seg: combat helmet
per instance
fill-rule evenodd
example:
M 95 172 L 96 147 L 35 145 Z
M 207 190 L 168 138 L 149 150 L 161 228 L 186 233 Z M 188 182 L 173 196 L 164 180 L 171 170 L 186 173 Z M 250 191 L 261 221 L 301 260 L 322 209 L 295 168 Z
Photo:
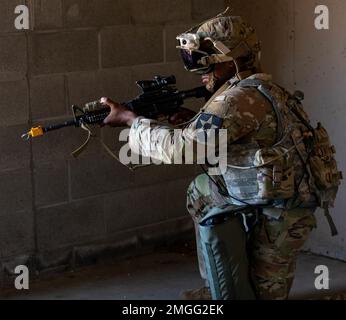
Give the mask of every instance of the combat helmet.
M 238 16 L 231 16 L 229 7 L 224 12 L 188 30 L 177 37 L 178 43 L 177 47 L 180 51 L 186 70 L 199 74 L 204 74 L 212 72 L 215 64 L 232 61 L 234 62 L 238 72 L 239 71 L 237 61 L 238 58 L 244 58 L 247 66 L 254 67 L 259 63 L 261 47 L 254 29 L 246 23 Z

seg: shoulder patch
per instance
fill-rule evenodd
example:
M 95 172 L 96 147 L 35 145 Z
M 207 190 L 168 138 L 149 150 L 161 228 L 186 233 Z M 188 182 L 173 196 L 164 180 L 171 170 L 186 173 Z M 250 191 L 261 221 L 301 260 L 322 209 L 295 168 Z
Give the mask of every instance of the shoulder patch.
M 202 113 L 198 118 L 197 120 L 196 129 L 219 129 L 222 127 L 223 123 L 223 119 L 215 115 L 206 113 Z

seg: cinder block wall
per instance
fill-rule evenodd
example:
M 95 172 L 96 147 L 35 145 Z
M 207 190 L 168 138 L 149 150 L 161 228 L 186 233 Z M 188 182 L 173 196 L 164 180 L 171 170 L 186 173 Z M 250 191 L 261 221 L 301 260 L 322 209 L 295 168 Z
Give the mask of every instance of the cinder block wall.
M 346 25 L 345 15 L 346 9 L 346 2 L 342 0 L 326 0 L 322 1 L 312 0 L 246 0 L 226 0 L 227 4 L 233 7 L 234 13 L 241 15 L 255 26 L 263 45 L 263 62 L 264 70 L 273 74 L 275 81 L 285 86 L 292 91 L 299 89 L 305 92 L 305 107 L 309 113 L 313 122 L 321 121 L 330 133 L 332 141 L 337 150 L 337 160 L 341 171 L 346 172 L 345 131 L 346 113 L 345 108 L 346 66 L 345 61 L 346 43 L 344 32 Z M 340 187 L 339 195 L 334 208 L 331 212 L 339 230 L 339 236 L 332 238 L 330 234 L 330 230 L 322 211 L 318 210 L 316 214 L 318 222 L 318 227 L 312 234 L 306 248 L 316 253 L 346 260 L 345 239 L 346 222 L 345 213 L 346 200 L 345 193 L 345 182 Z M 315 10 L 316 6 L 322 4 L 328 6 L 330 30 L 316 30 L 314 23 L 316 17 Z
M 134 83 L 138 79 L 149 79 L 158 74 L 177 76 L 179 89 L 190 88 L 200 83 L 199 79 L 184 71 L 175 48 L 175 36 L 180 32 L 224 9 L 224 1 L 213 0 L 6 0 L 0 2 L 0 111 L 0 257 L 2 281 L 17 263 L 28 264 L 38 271 L 49 268 L 81 262 L 99 251 L 107 252 L 131 245 L 138 248 L 150 242 L 192 229 L 185 208 L 185 189 L 198 170 L 193 167 L 167 166 L 147 168 L 134 173 L 117 163 L 104 152 L 97 140 L 93 141 L 86 152 L 78 159 L 71 158 L 70 153 L 83 142 L 85 134 L 79 130 L 72 128 L 55 132 L 31 142 L 23 142 L 19 136 L 33 125 L 62 121 L 71 115 L 70 104 L 82 104 L 106 95 L 120 102 L 133 97 L 138 93 Z M 27 4 L 30 10 L 30 31 L 17 31 L 14 27 L 14 8 L 20 4 Z M 117 144 L 117 129 L 94 130 L 113 149 Z M 198 108 L 200 104 L 196 101 L 191 104 Z

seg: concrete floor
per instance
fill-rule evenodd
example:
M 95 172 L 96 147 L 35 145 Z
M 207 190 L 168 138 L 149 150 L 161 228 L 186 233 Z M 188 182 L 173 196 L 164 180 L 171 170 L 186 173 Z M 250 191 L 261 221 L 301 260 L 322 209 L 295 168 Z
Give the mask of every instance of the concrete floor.
M 81 268 L 74 272 L 68 272 L 48 277 L 30 284 L 30 289 L 24 292 L 10 290 L 0 294 L 0 299 L 73 299 L 97 299 L 124 300 L 129 299 L 140 300 L 144 299 L 163 300 L 172 300 L 179 299 L 180 290 L 200 287 L 203 283 L 199 277 L 195 253 L 187 248 L 180 248 L 167 251 L 160 250 L 156 253 L 120 262 L 110 262 L 95 266 Z M 346 292 L 346 263 L 310 254 L 302 254 L 299 258 L 295 282 L 291 294 L 291 299 L 310 299 L 319 298 L 326 295 L 330 296 L 336 292 Z M 327 265 L 330 272 L 330 290 L 322 292 L 314 288 L 315 275 L 314 270 L 317 265 Z

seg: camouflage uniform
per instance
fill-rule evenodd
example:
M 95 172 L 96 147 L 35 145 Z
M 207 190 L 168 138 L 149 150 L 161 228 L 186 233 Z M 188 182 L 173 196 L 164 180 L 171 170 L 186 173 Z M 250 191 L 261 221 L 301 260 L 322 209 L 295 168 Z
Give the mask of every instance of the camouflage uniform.
M 297 208 L 290 210 L 281 210 L 281 214 L 279 218 L 274 218 L 268 215 L 260 215 L 257 223 L 247 236 L 247 247 L 249 263 L 249 267 L 253 284 L 257 298 L 266 300 L 277 299 L 287 299 L 291 287 L 293 282 L 297 254 L 303 246 L 312 228 L 315 227 L 314 208 L 309 209 Z M 197 249 L 200 273 L 208 286 L 204 259 L 202 255 L 198 229 L 197 225 L 203 215 L 208 213 L 210 209 L 216 207 L 223 211 L 226 207 L 230 208 L 228 203 L 211 181 L 207 175 L 199 175 L 191 184 L 188 189 L 187 195 L 187 207 L 196 225 L 196 233 Z M 235 238 L 234 240 L 239 242 L 239 239 Z
M 314 207 L 310 208 L 297 208 L 293 209 L 275 208 L 264 209 L 254 229 L 248 235 L 247 247 L 252 280 L 258 299 L 286 299 L 292 284 L 297 254 L 304 244 L 311 230 L 315 226 Z M 232 151 L 232 145 L 246 145 L 250 142 L 256 141 L 260 147 L 271 146 L 275 141 L 277 127 L 276 118 L 271 105 L 256 89 L 234 87 L 231 80 L 226 89 L 213 97 L 207 106 L 202 109 L 202 114 L 211 114 L 223 119 L 222 128 L 227 129 L 230 152 Z M 173 154 L 183 152 L 185 139 L 184 130 L 180 135 L 177 143 L 172 144 L 173 129 L 142 118 L 137 118 L 131 129 L 130 136 L 130 145 L 132 150 L 141 149 L 142 154 L 169 163 L 173 163 Z M 187 194 L 187 208 L 196 225 L 213 209 L 214 212 L 227 212 L 236 207 L 230 199 L 220 194 L 218 189 L 206 174 L 196 178 L 189 187 Z M 200 252 L 199 235 L 196 231 L 199 263 L 202 278 L 206 279 L 203 257 Z M 248 78 L 269 81 L 271 77 L 265 74 L 256 74 Z M 199 117 L 188 128 L 197 128 L 199 121 Z M 230 164 L 237 155 L 230 153 L 228 156 Z
M 198 176 L 191 184 L 187 193 L 187 208 L 195 223 L 201 277 L 211 283 L 210 265 L 205 262 L 205 243 L 203 255 L 201 240 L 203 231 L 200 226 L 210 217 L 223 217 L 235 210 L 239 210 L 230 219 L 230 223 L 224 224 L 229 230 L 223 229 L 223 233 L 229 234 L 231 245 L 231 257 L 226 259 L 233 262 L 233 269 L 229 272 L 223 267 L 223 278 L 234 277 L 231 282 L 223 281 L 223 286 L 233 283 L 236 291 L 233 296 L 237 299 L 251 299 L 255 296 L 259 299 L 287 299 L 293 280 L 297 254 L 304 244 L 311 230 L 315 225 L 314 213 L 316 206 L 311 199 L 309 184 L 301 159 L 304 150 L 298 151 L 300 147 L 294 140 L 297 149 L 292 152 L 293 156 L 285 168 L 294 173 L 295 194 L 289 195 L 284 187 L 284 201 L 258 211 L 254 209 L 242 212 L 245 205 L 230 195 L 235 189 L 229 186 L 233 179 L 226 179 L 226 175 L 216 176 L 213 182 L 208 175 Z M 185 129 L 177 134 L 174 129 L 162 124 L 139 117 L 134 122 L 131 129 L 129 143 L 132 151 L 168 164 L 174 163 L 175 157 L 184 158 L 184 152 L 189 144 L 200 144 L 199 135 L 190 132 L 202 132 L 207 138 L 215 128 L 227 130 L 227 163 L 242 166 L 238 161 L 241 154 L 248 152 L 253 148 L 258 149 L 271 147 L 276 143 L 279 130 L 278 117 L 271 103 L 256 88 L 238 86 L 239 79 L 258 80 L 270 83 L 273 87 L 279 101 L 284 101 L 285 91 L 271 83 L 271 75 L 250 72 L 246 75 L 239 73 L 220 88 Z M 239 57 L 249 56 L 249 48 L 253 54 L 249 59 L 249 70 L 257 64 L 256 54 L 261 50 L 253 28 L 242 22 L 241 17 L 229 17 L 225 13 L 199 26 L 196 32 L 203 36 L 212 37 L 214 46 L 220 49 L 218 53 L 207 58 L 211 64 L 234 61 Z M 182 49 L 198 51 L 202 40 L 188 33 L 179 37 Z M 204 69 L 201 65 L 194 63 L 189 66 L 190 71 Z M 207 88 L 212 89 L 215 84 L 215 79 L 211 78 Z M 257 223 L 251 224 L 249 218 L 257 217 Z M 228 195 L 220 189 L 220 184 L 226 187 Z M 233 298 L 227 293 L 224 298 Z M 266 179 L 264 172 L 261 179 Z M 210 273 L 207 277 L 206 270 Z

